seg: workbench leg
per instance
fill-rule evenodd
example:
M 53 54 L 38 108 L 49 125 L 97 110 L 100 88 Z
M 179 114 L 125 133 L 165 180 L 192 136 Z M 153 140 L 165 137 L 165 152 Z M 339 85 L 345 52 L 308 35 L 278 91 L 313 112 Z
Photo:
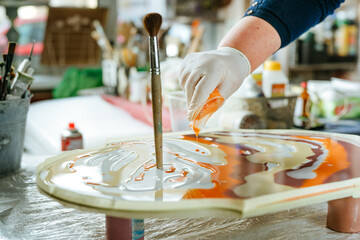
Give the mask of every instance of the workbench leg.
M 144 222 L 143 220 L 135 219 L 130 219 L 107 216 L 106 217 L 106 230 L 107 240 L 143 240 L 144 238 Z
M 347 198 L 330 201 L 329 200 L 328 204 L 327 227 L 333 230 L 338 232 L 351 233 L 360 232 L 360 198 L 347 197 Z

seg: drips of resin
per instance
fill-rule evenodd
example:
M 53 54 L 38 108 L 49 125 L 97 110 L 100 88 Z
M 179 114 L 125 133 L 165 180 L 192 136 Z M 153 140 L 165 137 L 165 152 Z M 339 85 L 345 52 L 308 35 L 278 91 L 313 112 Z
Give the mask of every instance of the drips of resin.
M 194 135 L 186 135 L 164 139 L 164 171 L 156 170 L 153 140 L 145 140 L 111 144 L 102 149 L 72 158 L 63 158 L 56 161 L 42 169 L 39 176 L 45 184 L 54 185 L 67 190 L 94 196 L 113 197 L 131 201 L 155 201 L 157 191 L 162 190 L 162 201 L 178 201 L 182 199 L 225 198 L 244 199 L 342 180 L 349 178 L 360 177 L 360 172 L 350 169 L 351 165 L 357 164 L 356 159 L 360 152 L 358 147 L 346 141 L 318 136 L 275 134 L 256 132 L 252 133 L 232 132 L 216 132 L 202 134 L 197 141 Z

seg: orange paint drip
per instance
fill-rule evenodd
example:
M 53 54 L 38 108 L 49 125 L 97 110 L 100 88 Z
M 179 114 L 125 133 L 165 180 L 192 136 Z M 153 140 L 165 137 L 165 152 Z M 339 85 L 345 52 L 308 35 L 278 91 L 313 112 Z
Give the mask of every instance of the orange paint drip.
M 197 123 L 198 125 L 198 121 L 196 120 L 192 123 L 194 124 L 191 124 L 192 127 L 194 132 L 195 132 L 196 137 L 198 137 L 201 129 L 200 128 L 195 126 Z
M 343 190 L 353 188 L 357 187 L 355 186 L 357 185 L 353 185 L 351 186 L 347 186 L 334 189 L 331 189 L 318 192 L 308 194 L 300 196 L 290 198 L 279 201 L 277 203 L 292 201 L 307 198 L 312 197 L 329 193 Z
M 77 172 L 74 168 L 73 170 L 74 164 L 75 163 L 68 163 L 67 166 L 67 168 L 71 170 L 73 173 Z
M 171 182 L 181 182 L 185 181 L 186 177 L 187 176 L 189 172 L 184 170 L 183 169 L 180 173 L 182 175 L 181 177 L 169 180 Z
M 188 161 L 192 162 L 198 165 L 207 169 L 208 169 L 214 173 L 218 171 L 216 169 L 213 165 L 206 163 L 198 162 L 194 160 L 183 157 L 176 153 L 168 152 L 168 153 L 173 155 L 177 157 L 178 158 Z
M 98 185 L 102 185 L 100 183 L 88 182 L 85 184 L 100 186 Z
M 183 170 L 179 173 L 184 177 L 186 177 L 187 176 L 189 172 L 185 170 Z
M 181 182 L 185 181 L 186 177 L 183 176 L 178 178 L 172 179 L 169 180 L 169 181 L 174 183 L 177 182 Z
M 168 170 L 164 171 L 167 173 L 172 173 L 177 169 L 175 167 L 171 165 Z
M 145 173 L 141 172 L 143 173 L 140 173 L 138 177 L 135 178 L 135 181 L 142 181 L 144 177 Z
M 81 155 L 77 157 L 72 161 L 76 162 L 78 160 L 82 159 L 83 158 L 90 157 L 96 154 L 101 153 L 105 153 L 113 151 L 118 149 L 122 146 L 115 146 L 117 147 L 110 148 L 104 151 L 96 151 L 92 152 L 82 155 Z
M 200 131 L 205 125 L 210 116 L 215 112 L 222 106 L 224 102 L 224 98 L 222 96 L 219 92 L 217 88 L 210 94 L 210 95 L 202 108 L 193 121 L 190 125 L 197 136 L 198 136 Z
M 155 163 L 148 163 L 144 165 L 144 171 L 148 171 L 150 169 L 157 166 L 156 165 Z
M 74 161 L 84 158 L 89 157 L 92 155 L 90 154 L 86 154 L 84 155 L 78 156 Z

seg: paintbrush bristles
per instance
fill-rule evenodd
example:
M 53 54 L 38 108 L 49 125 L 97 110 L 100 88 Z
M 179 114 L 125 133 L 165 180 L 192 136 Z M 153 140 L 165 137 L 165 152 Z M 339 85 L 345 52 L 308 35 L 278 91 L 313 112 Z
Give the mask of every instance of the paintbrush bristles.
M 159 31 L 161 27 L 162 21 L 162 17 L 160 14 L 156 13 L 148 13 L 143 19 L 143 24 L 145 29 L 148 33 L 150 37 L 152 37 L 157 36 Z

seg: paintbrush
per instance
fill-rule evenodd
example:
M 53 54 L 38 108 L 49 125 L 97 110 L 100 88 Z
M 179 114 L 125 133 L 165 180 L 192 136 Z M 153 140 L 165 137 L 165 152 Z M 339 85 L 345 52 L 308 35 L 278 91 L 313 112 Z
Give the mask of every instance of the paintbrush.
M 157 35 L 158 35 L 162 22 L 162 18 L 160 14 L 156 13 L 149 13 L 144 17 L 143 21 L 144 29 L 148 32 L 149 36 L 149 51 L 150 65 L 151 83 L 152 105 L 153 115 L 154 135 L 155 143 L 156 165 L 158 169 L 163 169 L 163 156 L 162 129 L 162 97 L 161 90 L 160 67 L 159 52 Z
M 17 69 L 17 72 L 27 73 L 27 72 L 29 69 L 31 64 L 31 60 L 33 52 L 34 45 L 35 41 L 33 41 L 33 42 L 30 54 L 28 58 L 23 59 L 21 63 L 19 65 Z
M 114 52 L 112 47 L 107 37 L 101 24 L 98 20 L 94 20 L 93 23 L 93 25 L 97 34 L 92 34 L 93 38 L 98 38 L 97 43 L 102 46 L 100 47 L 103 49 L 105 49 L 107 56 L 111 59 L 113 58 L 113 54 Z
M 1 86 L 1 90 L 0 94 L 1 100 L 5 100 L 7 92 L 7 87 L 9 79 L 8 80 L 9 76 L 13 59 L 15 53 L 16 43 L 14 42 L 10 42 L 8 47 L 8 51 L 6 59 L 5 70 L 3 77 Z
M 0 62 L 0 87 L 2 84 L 2 77 L 5 71 L 5 63 L 4 62 Z

